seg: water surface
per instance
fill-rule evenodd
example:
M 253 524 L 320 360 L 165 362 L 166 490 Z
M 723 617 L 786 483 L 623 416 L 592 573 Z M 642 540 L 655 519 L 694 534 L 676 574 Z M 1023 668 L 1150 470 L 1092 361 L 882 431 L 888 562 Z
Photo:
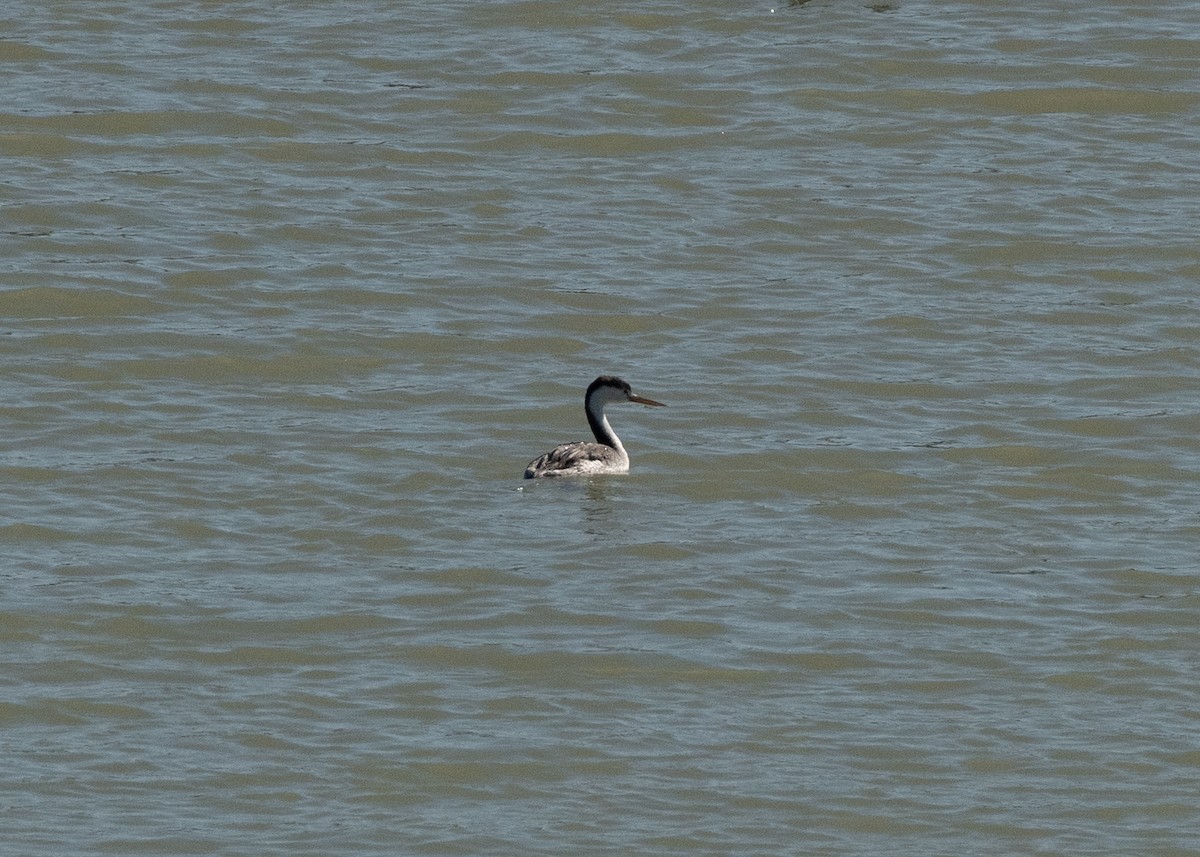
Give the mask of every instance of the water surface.
M 3 839 L 22 854 L 1110 854 L 1181 855 L 1194 848 L 1200 743 L 1196 668 L 1200 294 L 1197 42 L 1190 3 L 1051 3 L 1020 11 L 992 3 L 570 4 L 541 2 L 208 6 L 165 1 L 147 7 L 17 4 L 2 16 L 0 375 L 0 604 Z M 612 420 L 634 459 L 629 477 L 572 483 L 522 481 L 524 463 L 557 443 L 585 437 L 581 391 L 598 373 L 618 373 L 668 409 L 614 409 Z

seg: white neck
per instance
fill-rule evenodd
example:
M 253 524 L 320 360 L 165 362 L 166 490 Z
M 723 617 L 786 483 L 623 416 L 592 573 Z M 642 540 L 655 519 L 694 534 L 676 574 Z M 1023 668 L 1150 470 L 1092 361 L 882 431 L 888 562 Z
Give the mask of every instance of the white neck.
M 615 449 L 623 460 L 628 461 L 628 455 L 621 441 L 609 423 L 606 414 L 601 410 L 599 425 L 599 431 L 594 431 L 598 441 Z
M 613 430 L 607 418 L 605 411 L 606 402 L 599 396 L 595 396 L 586 403 L 586 412 L 589 424 L 597 441 L 616 450 L 622 458 L 627 459 L 627 454 L 619 438 Z

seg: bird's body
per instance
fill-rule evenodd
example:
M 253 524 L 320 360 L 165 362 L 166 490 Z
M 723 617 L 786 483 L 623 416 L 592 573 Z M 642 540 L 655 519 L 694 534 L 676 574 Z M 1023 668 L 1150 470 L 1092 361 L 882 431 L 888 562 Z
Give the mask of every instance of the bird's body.
M 590 384 L 585 395 L 585 411 L 596 442 L 580 441 L 560 445 L 529 463 L 524 474 L 525 478 L 569 476 L 583 476 L 626 473 L 629 469 L 629 457 L 619 438 L 612 429 L 605 413 L 605 408 L 609 403 L 630 401 L 652 406 L 663 406 L 662 403 L 632 394 L 630 385 L 622 379 L 611 376 L 601 376 Z

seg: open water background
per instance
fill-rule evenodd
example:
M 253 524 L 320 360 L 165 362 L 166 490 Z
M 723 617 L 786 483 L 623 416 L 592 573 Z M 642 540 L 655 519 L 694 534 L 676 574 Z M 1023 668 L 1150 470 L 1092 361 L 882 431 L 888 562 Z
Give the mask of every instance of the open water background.
M 422 855 L 1179 855 L 1200 853 L 1200 551 L 1200 20 L 1194 2 L 984 2 L 634 3 L 494 2 L 162 3 L 5 3 L 0 14 L 0 832 L 5 854 Z M 568 484 L 521 481 L 524 463 L 557 443 L 586 436 L 581 391 L 599 373 L 618 373 L 670 408 L 613 411 L 634 463 L 629 477 Z

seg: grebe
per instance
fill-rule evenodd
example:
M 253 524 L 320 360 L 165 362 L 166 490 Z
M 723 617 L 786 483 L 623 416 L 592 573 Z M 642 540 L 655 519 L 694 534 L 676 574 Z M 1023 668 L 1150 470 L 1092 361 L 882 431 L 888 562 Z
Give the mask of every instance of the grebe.
M 650 406 L 666 406 L 660 402 L 632 394 L 629 384 L 620 378 L 612 376 L 599 376 L 588 386 L 585 396 L 585 411 L 596 442 L 583 441 L 563 444 L 529 463 L 524 474 L 525 478 L 568 476 L 583 476 L 626 473 L 629 469 L 629 457 L 620 440 L 611 427 L 605 414 L 605 408 L 609 403 L 632 402 Z

